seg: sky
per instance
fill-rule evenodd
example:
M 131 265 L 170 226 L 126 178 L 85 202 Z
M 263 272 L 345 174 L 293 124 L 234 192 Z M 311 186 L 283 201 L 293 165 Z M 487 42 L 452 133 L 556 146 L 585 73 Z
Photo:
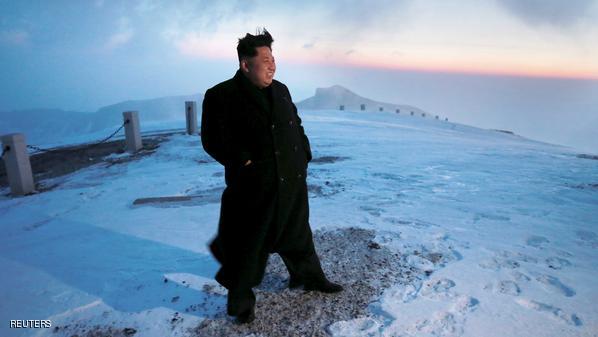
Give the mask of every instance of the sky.
M 529 114 L 545 113 L 544 119 L 549 121 L 562 110 L 549 108 L 572 100 L 579 118 L 574 124 L 586 127 L 596 121 L 598 83 L 598 0 L 491 0 L 433 1 L 429 0 L 357 1 L 101 1 L 0 1 L 0 111 L 36 108 L 56 108 L 79 111 L 94 111 L 103 106 L 126 100 L 199 93 L 232 76 L 238 66 L 235 47 L 238 37 L 264 26 L 274 35 L 273 51 L 278 63 L 277 78 L 288 85 L 295 101 L 311 96 L 317 87 L 339 84 L 372 99 L 436 109 L 432 114 L 444 114 L 453 119 L 483 127 L 502 127 L 492 109 L 521 116 L 517 103 L 500 105 L 518 99 L 511 95 L 530 97 L 525 103 Z M 535 116 L 526 122 L 505 126 L 518 130 L 534 129 Z M 502 87 L 509 96 L 503 99 L 491 92 Z M 550 130 L 539 137 L 548 141 L 557 132 Z M 563 91 L 574 96 L 563 96 Z M 538 94 L 538 88 L 547 88 Z

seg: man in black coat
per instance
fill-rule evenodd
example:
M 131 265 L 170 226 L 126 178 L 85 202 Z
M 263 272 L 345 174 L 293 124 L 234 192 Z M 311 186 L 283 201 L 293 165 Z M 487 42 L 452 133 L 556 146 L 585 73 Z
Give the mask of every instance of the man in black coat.
M 308 220 L 309 216 L 308 194 L 306 180 L 308 162 L 312 157 L 309 143 L 287 87 L 273 78 L 276 68 L 275 61 L 271 51 L 272 36 L 265 30 L 257 35 L 248 34 L 238 42 L 239 69 L 234 77 L 207 90 L 204 96 L 201 129 L 202 144 L 206 152 L 224 166 L 226 187 L 222 195 L 220 217 L 217 236 L 210 244 L 210 250 L 221 265 L 216 277 L 217 281 L 228 289 L 227 312 L 242 323 L 254 320 L 255 297 L 252 288 L 261 282 L 270 253 L 278 253 L 282 258 L 290 274 L 289 286 L 331 293 L 341 291 L 343 287 L 327 280 L 314 247 L 312 235 Z

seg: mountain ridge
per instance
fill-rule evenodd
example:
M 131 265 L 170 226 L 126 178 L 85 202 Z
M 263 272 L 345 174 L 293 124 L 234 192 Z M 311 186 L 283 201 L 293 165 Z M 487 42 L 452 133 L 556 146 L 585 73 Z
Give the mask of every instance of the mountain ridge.
M 188 95 L 166 96 L 148 99 L 136 99 L 123 101 L 101 107 L 94 112 L 75 111 L 69 110 L 40 108 L 5 111 L 0 112 L 3 117 L 0 123 L 0 134 L 5 134 L 18 132 L 26 134 L 28 142 L 35 143 L 55 143 L 65 137 L 85 133 L 97 132 L 117 126 L 122 123 L 122 112 L 127 111 L 139 111 L 141 124 L 149 122 L 185 121 L 184 101 L 197 101 L 198 115 L 202 110 L 203 94 L 198 93 Z M 382 111 L 395 113 L 416 114 L 420 116 L 430 116 L 425 111 L 410 105 L 381 102 L 364 97 L 340 85 L 334 85 L 330 87 L 316 88 L 314 96 L 295 103 L 298 109 L 331 109 L 338 110 L 342 104 L 345 110 L 361 111 L 361 104 L 365 105 L 364 112 Z

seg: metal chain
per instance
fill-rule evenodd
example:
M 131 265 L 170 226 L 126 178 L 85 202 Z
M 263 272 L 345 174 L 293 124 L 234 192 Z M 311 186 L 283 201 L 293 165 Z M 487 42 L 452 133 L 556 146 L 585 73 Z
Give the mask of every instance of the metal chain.
M 129 122 L 128 118 L 119 128 L 110 135 L 102 140 L 96 143 L 90 145 L 84 148 L 86 149 L 99 145 L 106 142 L 107 141 L 116 135 L 125 125 L 129 123 Z
M 130 122 L 128 118 L 119 128 L 110 135 L 107 137 L 96 143 L 92 144 L 89 145 L 80 149 L 80 150 L 84 149 L 88 149 L 90 148 L 101 144 L 104 143 L 115 136 L 124 126 Z M 36 151 L 38 151 L 33 153 L 33 154 L 41 152 L 54 152 L 59 150 L 44 149 L 31 145 L 27 145 L 27 147 Z

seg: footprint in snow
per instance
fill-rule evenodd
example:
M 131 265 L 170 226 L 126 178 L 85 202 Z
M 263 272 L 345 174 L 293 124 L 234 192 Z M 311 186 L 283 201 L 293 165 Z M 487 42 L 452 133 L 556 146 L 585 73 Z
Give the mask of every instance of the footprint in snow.
M 559 293 L 567 297 L 572 297 L 577 293 L 573 289 L 569 287 L 564 284 L 557 278 L 553 276 L 549 275 L 543 275 L 536 276 L 536 280 L 541 283 L 545 290 L 550 292 L 554 292 Z
M 485 269 L 498 270 L 502 268 L 507 269 L 516 269 L 520 267 L 522 263 L 530 263 L 535 264 L 539 262 L 535 257 L 525 254 L 518 252 L 507 251 L 503 251 L 495 255 L 496 256 L 492 258 L 484 260 L 478 265 Z
M 526 244 L 533 247 L 540 248 L 544 248 L 544 247 L 549 241 L 548 239 L 542 236 L 538 236 L 534 235 L 529 237 L 526 240 Z
M 515 269 L 520 267 L 520 263 L 517 261 L 510 259 L 496 258 L 492 258 L 483 261 L 479 263 L 479 266 L 485 269 L 498 270 L 502 268 L 509 269 Z
M 422 286 L 421 295 L 426 297 L 435 299 L 442 298 L 449 298 L 455 296 L 449 290 L 455 286 L 455 282 L 449 279 L 445 278 L 440 278 L 442 279 L 432 280 L 427 282 Z
M 477 309 L 479 302 L 478 300 L 472 297 L 464 295 L 458 295 L 453 303 L 447 311 L 438 311 L 431 314 L 430 317 L 416 322 L 412 326 L 407 327 L 406 331 L 409 335 L 418 336 L 424 335 L 427 336 L 453 336 L 451 337 L 462 336 L 464 333 L 464 327 L 466 319 L 468 313 Z
M 360 206 L 360 209 L 368 213 L 373 216 L 378 217 L 380 217 L 384 210 L 380 208 L 367 205 L 362 205 L 364 206 Z
M 582 230 L 578 230 L 577 232 L 576 230 L 576 235 L 578 238 L 581 244 L 585 246 L 589 246 L 593 248 L 598 248 L 598 235 L 595 233 L 591 231 Z
M 484 289 L 493 291 L 497 293 L 510 295 L 514 296 L 518 296 L 521 292 L 519 286 L 516 282 L 508 280 L 503 280 L 493 284 L 491 283 L 485 286 Z
M 520 281 L 526 281 L 526 282 L 531 280 L 531 278 L 525 274 L 522 273 L 516 270 L 513 270 L 511 273 L 512 276 L 515 280 Z
M 454 303 L 452 307 L 452 311 L 458 313 L 463 314 L 474 311 L 477 307 L 479 303 L 479 301 L 475 298 L 465 295 L 459 295 Z
M 376 335 L 382 325 L 374 319 L 370 317 L 360 317 L 352 320 L 336 322 L 330 325 L 327 329 L 328 333 L 333 336 L 348 336 L 352 335 L 367 336 L 372 336 Z
M 582 322 L 579 317 L 575 314 L 570 314 L 565 312 L 561 309 L 547 304 L 523 298 L 519 298 L 515 300 L 518 304 L 525 308 L 548 314 L 552 317 L 558 319 L 567 324 L 575 326 L 581 326 Z
M 545 261 L 548 267 L 552 269 L 558 270 L 571 265 L 570 261 L 566 259 L 558 257 L 550 257 L 545 260 Z

